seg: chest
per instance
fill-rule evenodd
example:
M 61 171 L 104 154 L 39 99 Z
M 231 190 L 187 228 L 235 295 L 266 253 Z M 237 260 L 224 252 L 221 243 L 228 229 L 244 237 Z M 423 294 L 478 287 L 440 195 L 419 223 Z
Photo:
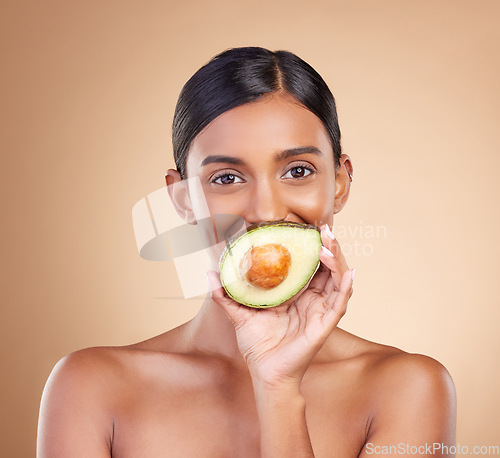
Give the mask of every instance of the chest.
M 255 458 L 260 456 L 260 437 L 258 417 L 251 385 L 240 384 L 223 386 L 209 386 L 174 390 L 145 387 L 139 392 L 128 394 L 127 399 L 116 413 L 113 444 L 113 457 L 121 458 L 136 457 L 152 458 L 163 457 L 194 457 L 221 458 L 230 457 Z M 357 456 L 365 440 L 366 412 L 363 403 L 346 394 L 335 396 L 330 393 L 317 393 L 318 387 L 310 383 L 303 391 L 306 402 L 306 416 L 310 438 L 317 457 L 346 457 Z

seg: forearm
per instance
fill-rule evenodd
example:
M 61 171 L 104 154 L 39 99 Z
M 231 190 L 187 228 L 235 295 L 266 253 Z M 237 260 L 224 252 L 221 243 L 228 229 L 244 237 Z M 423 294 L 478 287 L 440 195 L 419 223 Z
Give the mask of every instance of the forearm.
M 305 411 L 306 407 L 305 400 L 298 388 L 270 389 L 262 386 L 258 383 L 254 383 L 254 391 L 256 399 L 260 427 L 261 443 L 261 458 L 289 458 L 298 457 L 303 458 L 314 457 L 306 422 Z

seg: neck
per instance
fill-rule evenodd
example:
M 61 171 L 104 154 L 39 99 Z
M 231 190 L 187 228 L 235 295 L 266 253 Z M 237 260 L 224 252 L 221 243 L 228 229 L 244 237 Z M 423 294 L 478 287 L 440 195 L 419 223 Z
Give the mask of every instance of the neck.
M 195 351 L 207 354 L 216 355 L 228 359 L 236 366 L 247 367 L 238 348 L 235 331 L 233 325 L 221 307 L 212 300 L 208 295 L 198 313 L 190 322 L 186 323 L 185 335 Z

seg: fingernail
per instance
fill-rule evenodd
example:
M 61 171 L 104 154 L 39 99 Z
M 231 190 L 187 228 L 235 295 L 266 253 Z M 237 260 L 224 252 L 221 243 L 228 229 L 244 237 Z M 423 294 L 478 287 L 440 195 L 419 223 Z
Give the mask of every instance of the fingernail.
M 328 225 L 325 225 L 325 231 L 327 235 L 330 239 L 334 240 L 335 238 L 334 234 L 333 234 Z
M 352 281 L 354 281 L 355 275 L 355 269 L 353 269 L 352 272 Z
M 333 253 L 324 246 L 321 247 L 321 248 L 325 254 L 329 256 L 330 257 L 334 257 Z

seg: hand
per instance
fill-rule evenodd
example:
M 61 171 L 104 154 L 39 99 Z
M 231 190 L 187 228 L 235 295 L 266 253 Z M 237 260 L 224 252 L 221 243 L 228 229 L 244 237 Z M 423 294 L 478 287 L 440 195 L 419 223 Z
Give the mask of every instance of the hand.
M 290 383 L 298 387 L 310 363 L 346 311 L 348 300 L 352 294 L 353 270 L 348 269 L 338 242 L 327 235 L 327 226 L 323 226 L 321 232 L 322 245 L 335 255 L 331 256 L 321 249 L 319 254 L 321 265 L 309 284 L 295 296 L 279 306 L 267 309 L 253 309 L 242 305 L 229 298 L 223 289 L 217 272 L 210 271 L 209 276 L 212 292 L 212 299 L 224 309 L 235 328 L 239 349 L 249 368 L 251 375 L 268 388 L 281 387 Z

